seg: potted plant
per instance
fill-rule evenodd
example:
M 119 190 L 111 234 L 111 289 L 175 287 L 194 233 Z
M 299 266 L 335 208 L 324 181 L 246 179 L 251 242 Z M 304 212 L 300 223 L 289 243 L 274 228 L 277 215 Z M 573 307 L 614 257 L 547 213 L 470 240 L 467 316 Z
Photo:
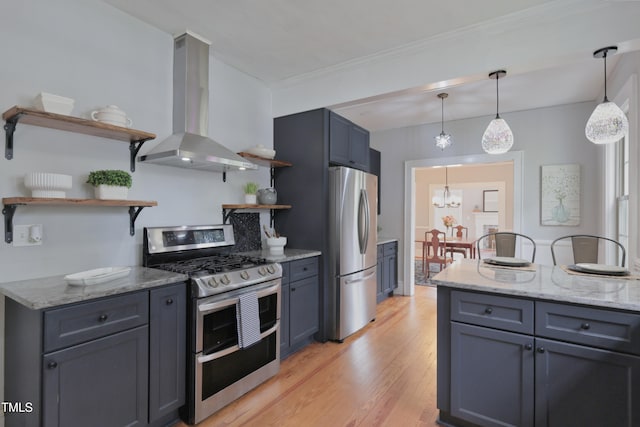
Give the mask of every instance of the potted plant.
M 121 170 L 99 170 L 90 172 L 87 182 L 95 187 L 95 197 L 98 199 L 127 199 L 128 191 L 132 184 L 132 180 L 131 176 L 128 172 Z
M 256 196 L 258 189 L 258 184 L 254 182 L 248 182 L 246 183 L 245 183 L 243 188 L 245 196 L 245 203 L 248 204 L 256 204 L 257 202 L 257 196 Z

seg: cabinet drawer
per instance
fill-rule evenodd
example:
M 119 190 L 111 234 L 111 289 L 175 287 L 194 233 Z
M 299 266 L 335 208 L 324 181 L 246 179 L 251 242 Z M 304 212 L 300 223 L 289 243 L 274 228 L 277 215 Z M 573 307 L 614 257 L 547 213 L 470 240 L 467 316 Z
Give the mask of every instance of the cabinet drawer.
M 581 344 L 619 351 L 627 352 L 640 355 L 640 315 L 610 310 L 543 302 L 536 302 L 536 335 Z
M 318 275 L 318 259 L 319 258 L 315 257 L 303 259 L 290 262 L 290 282 L 296 281 L 301 279 Z
M 384 244 L 384 256 L 392 256 L 397 254 L 397 242 L 392 242 Z
M 521 333 L 533 334 L 534 326 L 534 305 L 533 301 L 467 292 L 451 291 L 451 319 L 456 321 Z
M 44 315 L 44 351 L 47 352 L 94 339 L 148 323 L 148 292 L 138 292 L 109 298 L 98 301 L 84 303 L 68 307 L 46 311 Z

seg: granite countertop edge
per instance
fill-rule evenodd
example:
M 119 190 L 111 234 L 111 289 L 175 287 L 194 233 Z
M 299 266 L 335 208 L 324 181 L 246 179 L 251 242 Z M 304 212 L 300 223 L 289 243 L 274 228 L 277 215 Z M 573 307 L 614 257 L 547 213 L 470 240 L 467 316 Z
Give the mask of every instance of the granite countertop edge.
M 269 262 L 286 262 L 303 259 L 322 255 L 322 252 L 315 250 L 288 248 L 284 248 L 284 254 L 280 255 L 274 255 L 270 253 L 268 249 L 257 250 L 253 251 L 243 252 L 239 254 L 255 258 L 259 258 Z
M 80 302 L 162 286 L 185 281 L 189 278 L 183 274 L 138 266 L 131 266 L 131 270 L 126 277 L 98 284 L 81 286 L 67 284 L 63 275 L 0 283 L 0 294 L 12 299 L 26 307 L 35 310 L 51 308 L 73 303 Z
M 377 245 L 379 245 L 387 243 L 396 242 L 400 239 L 397 238 L 389 237 L 378 237 L 377 241 Z

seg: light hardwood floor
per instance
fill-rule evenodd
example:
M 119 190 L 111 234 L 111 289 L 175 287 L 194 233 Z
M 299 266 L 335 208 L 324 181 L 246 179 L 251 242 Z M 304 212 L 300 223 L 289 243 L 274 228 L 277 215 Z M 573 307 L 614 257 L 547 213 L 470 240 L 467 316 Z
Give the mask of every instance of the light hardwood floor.
M 197 425 L 201 427 L 228 426 L 324 426 L 435 426 L 437 417 L 436 400 L 436 288 L 416 285 L 414 297 L 394 296 L 378 305 L 376 320 L 341 343 L 314 343 L 283 361 L 278 375 Z

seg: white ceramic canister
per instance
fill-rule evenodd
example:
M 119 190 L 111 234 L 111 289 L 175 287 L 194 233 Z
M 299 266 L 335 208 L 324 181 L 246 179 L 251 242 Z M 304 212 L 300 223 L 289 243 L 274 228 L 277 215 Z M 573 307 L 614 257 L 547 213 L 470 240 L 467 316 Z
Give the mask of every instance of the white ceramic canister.
M 114 105 L 107 105 L 107 106 L 98 110 L 91 112 L 91 118 L 95 121 L 123 127 L 128 127 L 132 126 L 132 121 L 127 116 L 125 112 Z

